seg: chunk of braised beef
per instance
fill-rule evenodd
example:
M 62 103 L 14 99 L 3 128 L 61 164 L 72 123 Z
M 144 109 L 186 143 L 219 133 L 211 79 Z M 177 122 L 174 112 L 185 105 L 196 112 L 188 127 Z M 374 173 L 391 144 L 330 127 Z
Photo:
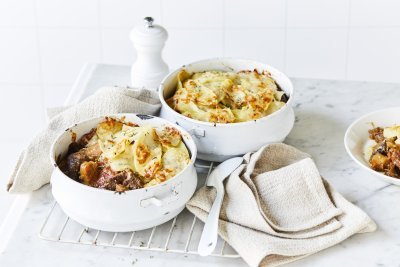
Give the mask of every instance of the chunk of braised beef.
M 101 170 L 98 180 L 91 186 L 95 187 L 114 191 L 121 192 L 136 189 L 143 188 L 144 184 L 140 178 L 139 174 L 128 169 L 118 172 L 114 171 L 108 166 Z
M 393 162 L 390 162 L 388 167 L 385 172 L 386 175 L 396 178 L 400 178 L 400 168 L 396 166 Z
M 388 150 L 388 148 L 386 140 L 382 142 L 377 145 L 373 153 L 373 154 L 378 153 L 382 154 L 383 155 L 387 156 Z
M 127 175 L 126 179 L 124 180 L 122 185 L 130 190 L 135 189 L 143 188 L 144 186 L 144 184 L 141 179 L 138 173 L 130 171 Z
M 81 147 L 81 148 L 85 147 L 94 136 L 95 135 L 96 135 L 97 128 L 92 128 L 89 132 L 85 134 L 79 139 L 78 143 Z
M 378 143 L 379 143 L 385 140 L 385 138 L 383 134 L 383 131 L 384 129 L 380 127 L 376 127 L 368 131 L 369 134 L 369 138 L 373 140 Z
M 87 161 L 97 161 L 100 156 L 102 152 L 98 144 L 91 146 L 80 150 L 67 156 L 68 157 L 64 160 L 67 162 L 60 164 L 60 168 L 66 175 L 75 180 L 78 180 L 80 176 L 80 168 L 81 164 Z
M 398 168 L 400 168 L 400 148 L 398 147 L 394 148 L 391 148 L 388 153 L 388 157 L 391 162 Z
M 68 147 L 67 155 L 69 155 L 77 152 L 81 149 L 83 148 L 80 144 L 76 142 L 72 142 Z

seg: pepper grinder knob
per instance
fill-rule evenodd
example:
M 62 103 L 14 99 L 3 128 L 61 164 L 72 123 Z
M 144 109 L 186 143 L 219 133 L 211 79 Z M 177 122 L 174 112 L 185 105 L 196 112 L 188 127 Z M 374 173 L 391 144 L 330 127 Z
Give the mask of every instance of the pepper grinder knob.
M 157 90 L 158 87 L 161 81 L 168 73 L 168 67 L 162 58 L 162 50 L 168 37 L 168 33 L 162 26 L 153 24 L 154 19 L 150 17 L 145 17 L 143 22 L 137 26 L 131 31 L 130 36 L 137 53 L 137 59 L 132 66 L 131 71 L 131 82 L 133 87 L 144 87 L 148 89 Z
M 152 25 L 154 21 L 155 20 L 151 17 L 145 17 L 144 19 L 146 27 L 149 28 L 149 27 L 153 27 L 153 25 Z

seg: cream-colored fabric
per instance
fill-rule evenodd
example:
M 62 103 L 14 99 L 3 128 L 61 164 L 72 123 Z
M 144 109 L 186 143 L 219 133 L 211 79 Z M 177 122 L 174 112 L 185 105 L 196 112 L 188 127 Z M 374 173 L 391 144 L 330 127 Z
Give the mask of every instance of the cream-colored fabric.
M 91 118 L 106 115 L 120 113 L 139 113 L 153 115 L 157 114 L 161 106 L 158 96 L 156 92 L 144 89 L 137 90 L 118 87 L 107 87 L 98 90 L 95 94 L 89 97 L 80 103 L 67 109 L 52 109 L 48 115 L 51 118 L 45 129 L 36 135 L 28 146 L 21 154 L 7 185 L 7 190 L 11 193 L 21 193 L 33 191 L 41 187 L 49 182 L 51 174 L 53 168 L 51 164 L 49 154 L 51 145 L 57 136 L 68 127 L 80 121 Z
M 219 226 L 219 233 L 241 256 L 251 266 L 276 266 L 299 259 L 334 245 L 357 233 L 374 231 L 376 227 L 375 223 L 361 210 L 346 200 L 329 185 L 320 175 L 312 159 L 306 154 L 290 146 L 283 144 L 272 144 L 264 147 L 254 153 L 245 155 L 243 164 L 231 174 L 225 185 L 225 195 L 220 215 Z M 215 198 L 215 189 L 204 187 L 199 189 L 187 205 L 188 209 L 204 222 Z

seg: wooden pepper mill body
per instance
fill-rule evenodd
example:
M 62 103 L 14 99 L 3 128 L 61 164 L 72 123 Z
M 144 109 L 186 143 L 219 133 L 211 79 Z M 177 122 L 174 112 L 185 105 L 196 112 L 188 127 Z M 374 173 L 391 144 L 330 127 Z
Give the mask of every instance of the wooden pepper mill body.
M 168 37 L 167 31 L 162 27 L 158 25 L 153 25 L 153 19 L 150 17 L 146 17 L 143 24 L 136 27 L 131 31 L 131 39 L 137 52 L 137 59 L 131 69 L 131 82 L 132 87 L 140 88 L 144 87 L 148 89 L 157 90 L 158 87 L 162 79 L 167 75 L 169 70 L 167 65 L 162 58 L 162 50 Z

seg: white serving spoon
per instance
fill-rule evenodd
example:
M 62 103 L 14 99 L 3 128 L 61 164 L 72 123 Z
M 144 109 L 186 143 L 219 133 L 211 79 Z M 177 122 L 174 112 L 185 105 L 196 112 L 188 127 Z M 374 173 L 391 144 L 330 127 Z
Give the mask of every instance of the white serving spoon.
M 236 157 L 225 161 L 217 166 L 210 175 L 206 183 L 207 186 L 211 186 L 216 188 L 217 194 L 205 224 L 199 244 L 198 249 L 199 255 L 203 256 L 207 256 L 211 254 L 215 248 L 217 243 L 218 235 L 218 221 L 221 207 L 225 192 L 223 182 L 232 172 L 240 166 L 243 161 L 243 157 Z

